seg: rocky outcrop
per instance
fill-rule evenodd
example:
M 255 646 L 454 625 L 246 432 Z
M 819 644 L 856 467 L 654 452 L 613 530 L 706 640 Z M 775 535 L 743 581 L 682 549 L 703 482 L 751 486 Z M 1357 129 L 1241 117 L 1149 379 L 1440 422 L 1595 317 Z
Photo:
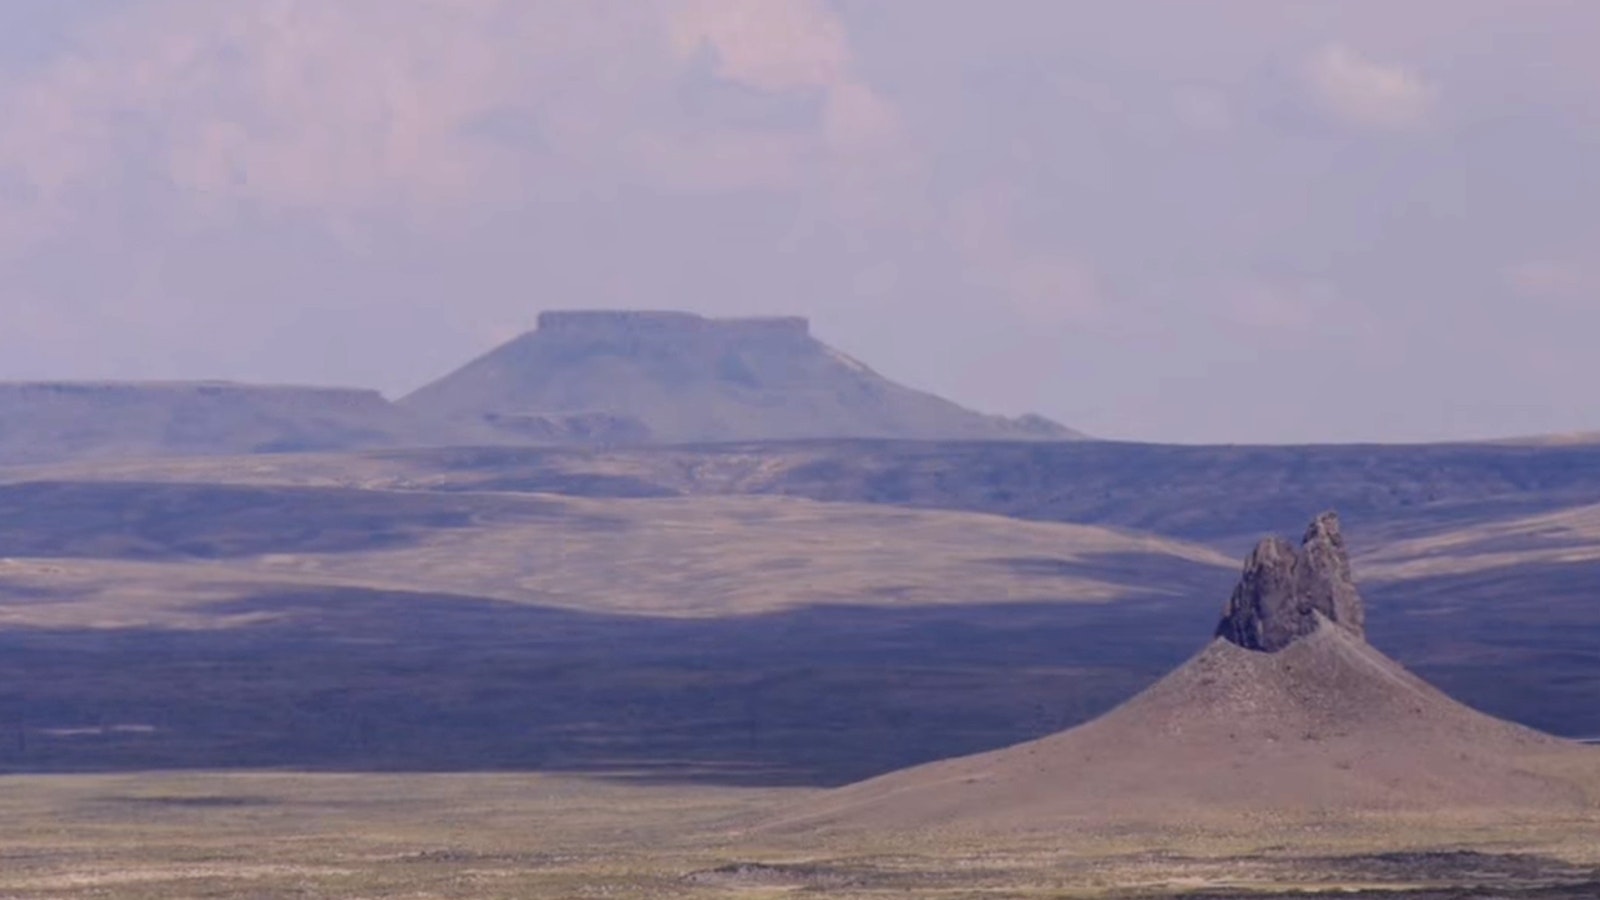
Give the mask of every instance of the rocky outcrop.
M 716 335 L 724 338 L 805 337 L 809 335 L 808 319 L 791 316 L 712 319 L 689 313 L 670 311 L 649 311 L 569 310 L 541 312 L 537 320 L 538 331 L 546 335 L 571 339 L 624 340 L 643 338 L 680 338 L 696 335 Z
M 1348 556 L 1336 513 L 1326 512 L 1310 525 L 1298 550 L 1280 537 L 1265 538 L 1247 558 L 1241 577 L 1228 602 L 1216 634 L 1237 645 L 1252 650 L 1275 652 L 1316 631 L 1324 620 L 1335 624 L 1362 638 L 1365 633 L 1365 606 L 1353 582 Z

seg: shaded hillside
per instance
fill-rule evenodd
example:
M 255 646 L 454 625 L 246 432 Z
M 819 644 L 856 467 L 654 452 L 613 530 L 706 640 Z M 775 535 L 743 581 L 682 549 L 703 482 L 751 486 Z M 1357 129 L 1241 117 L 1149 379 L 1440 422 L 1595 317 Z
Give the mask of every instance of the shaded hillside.
M 1361 536 L 1358 548 L 1600 502 L 1600 446 L 1534 447 L 1467 445 L 1182 446 L 1085 442 L 1038 443 L 974 442 L 816 441 L 612 449 L 479 447 L 380 451 L 365 454 L 300 456 L 275 459 L 129 461 L 18 471 L 8 478 L 92 478 L 320 484 L 454 491 L 546 492 L 579 496 L 704 496 L 778 494 L 818 500 L 974 511 L 1031 519 L 1120 527 L 1211 543 L 1231 554 L 1241 553 L 1262 533 L 1284 529 L 1325 507 L 1339 507 Z
M 747 783 L 835 784 L 949 753 L 969 752 L 1059 728 L 1106 708 L 1182 656 L 1185 648 L 1143 628 L 1156 619 L 1203 621 L 1187 597 L 1212 593 L 1227 574 L 1204 548 L 1095 529 L 968 514 L 820 504 L 780 497 L 607 500 L 299 487 L 33 483 L 0 489 L 0 766 L 12 772 L 282 766 L 353 770 L 563 769 L 642 778 Z
M 1021 518 L 1120 527 L 1211 543 L 1231 554 L 1241 553 L 1261 534 L 1289 527 L 1320 509 L 1337 506 L 1360 533 L 1359 548 L 1600 502 L 1600 446 L 1533 447 L 1478 445 L 1178 446 L 1098 442 L 1007 443 L 1002 442 L 811 441 L 613 449 L 483 447 L 396 450 L 344 455 L 306 455 L 268 459 L 114 461 L 0 473 L 0 479 L 110 479 L 362 485 L 416 490 L 542 492 L 582 496 L 689 496 L 777 494 L 818 500 L 985 512 Z
M 1217 543 L 1236 553 L 1262 533 L 1287 528 L 1323 507 L 1339 507 L 1368 543 L 1600 500 L 1600 446 L 1532 448 L 1449 445 L 1189 446 L 1098 442 L 1020 446 L 975 443 L 930 445 L 894 444 L 792 448 L 740 481 L 736 489 L 775 492 L 816 498 L 983 510 L 1013 516 L 1118 526 Z M 709 452 L 699 471 L 714 472 L 713 463 L 737 459 L 737 451 Z
M 1113 704 L 1184 652 L 1140 631 L 1140 621 L 1185 616 L 1186 596 L 1207 593 L 1225 573 L 1209 550 L 1146 536 L 972 514 L 819 503 L 782 497 L 599 499 L 339 487 L 32 481 L 0 487 L 0 770 L 39 771 L 282 766 L 354 770 L 543 769 L 738 783 L 836 784 L 945 753 L 968 752 L 1060 727 Z
M 421 435 L 407 416 L 374 391 L 321 388 L 263 386 L 216 382 L 136 383 L 51 383 L 0 383 L 0 465 L 78 458 L 114 458 L 339 450 L 420 442 Z
M 3 478 L 59 477 L 327 484 L 416 489 L 548 492 L 587 496 L 778 494 L 822 500 L 978 511 L 1022 518 L 1114 526 L 1207 542 L 1236 553 L 1262 532 L 1282 528 L 1325 506 L 1338 506 L 1371 545 L 1600 501 L 1600 445 L 1518 446 L 1483 444 L 1267 446 L 1184 446 L 1081 441 L 770 441 L 662 447 L 482 446 L 394 449 L 395 443 L 447 444 L 469 431 L 483 440 L 482 421 L 458 434 L 421 427 L 374 395 L 353 393 L 360 415 L 301 413 L 275 418 L 274 408 L 297 410 L 292 393 L 226 386 L 187 386 L 182 405 L 141 399 L 97 400 L 144 429 L 139 441 L 121 437 L 132 425 L 95 425 L 94 405 L 75 398 L 71 416 L 0 415 L 0 463 L 107 456 L 85 464 L 10 473 Z M 496 442 L 534 444 L 627 443 L 639 437 L 629 418 L 599 414 L 526 414 L 501 416 L 518 435 L 495 434 Z M 171 456 L 350 447 L 391 447 L 363 453 L 206 460 Z M 86 396 L 114 396 L 122 387 L 80 388 Z
M 466 437 L 495 442 L 517 442 L 524 423 L 555 415 L 591 414 L 635 424 L 630 429 L 617 424 L 615 443 L 668 443 L 763 439 L 882 437 L 926 439 L 970 438 L 1048 440 L 1082 437 L 1039 416 L 1014 419 L 979 414 L 938 397 L 896 384 L 812 337 L 803 318 L 707 319 L 681 312 L 553 312 L 540 315 L 538 327 L 401 400 L 401 405 Z
M 1577 709 L 1600 694 L 1600 621 L 1595 600 L 1600 577 L 1600 505 L 1588 505 L 1523 517 L 1507 517 L 1374 548 L 1361 559 L 1371 597 L 1384 619 L 1384 646 L 1404 655 L 1407 665 L 1456 696 L 1468 698 L 1485 711 L 1563 733 L 1600 738 L 1600 720 L 1572 731 L 1558 709 Z
M 1261 533 L 1282 529 L 1320 508 L 1341 505 L 1357 539 L 1379 648 L 1472 705 L 1561 735 L 1599 736 L 1600 608 L 1593 603 L 1593 585 L 1600 582 L 1600 534 L 1593 511 L 1600 489 L 1600 448 L 1463 445 L 1368 447 L 1174 447 L 1089 443 L 1022 446 L 990 443 L 812 442 L 604 451 L 503 448 L 470 448 L 262 457 L 105 462 L 11 471 L 0 477 L 202 482 L 415 492 L 544 492 L 589 498 L 679 498 L 681 521 L 726 521 L 714 505 L 697 510 L 699 500 L 742 494 L 786 494 L 932 508 L 976 509 L 1099 525 L 1137 526 L 1238 554 Z M 888 573 L 938 551 L 908 533 L 892 544 L 905 559 L 891 567 L 813 552 L 822 580 L 846 586 L 852 571 L 874 573 L 860 588 L 889 598 Z M 1186 639 L 1171 619 L 1151 618 L 1131 627 L 1128 654 L 1141 665 L 1174 662 Z M 477 593 L 508 573 L 488 562 L 471 578 L 427 580 L 430 590 Z M 704 594 L 737 607 L 746 602 L 723 588 L 746 576 L 746 599 L 760 594 L 765 580 L 713 569 L 703 573 L 717 588 Z M 1144 559 L 1119 576 L 1156 588 L 1170 587 L 1171 572 Z M 575 569 L 557 564 L 545 571 L 569 589 L 587 582 L 607 597 L 618 593 Z M 615 536 L 577 537 L 571 560 L 604 558 Z M 743 556 L 709 532 L 699 538 L 695 555 L 727 552 L 729 561 Z M 504 555 L 491 540 L 434 572 L 465 571 L 477 553 Z M 845 529 L 838 538 L 870 546 L 872 531 Z M 1203 591 L 1191 598 L 1203 613 L 1214 601 Z M 792 578 L 771 596 L 795 596 Z M 841 516 L 856 516 L 861 507 L 846 503 Z M 517 551 L 531 564 L 543 553 Z
M 462 596 L 326 585 L 235 585 L 235 601 L 211 603 L 205 624 L 136 625 L 105 617 L 104 624 L 0 629 L 0 772 L 35 772 L 274 767 L 355 771 L 571 771 L 623 778 L 739 784 L 836 785 L 941 756 L 973 752 L 1054 731 L 1102 711 L 1142 686 L 1183 651 L 1129 643 L 1160 599 L 1114 604 L 977 604 L 961 606 L 803 608 L 752 616 L 701 618 L 596 613 Z M 139 584 L 124 594 L 160 601 L 159 592 Z M 61 598 L 38 591 L 27 602 L 44 606 Z
M 1130 696 L 1189 655 L 1214 618 L 1232 575 L 1207 548 L 1155 536 L 974 514 L 762 496 L 618 498 L 433 490 L 415 469 L 385 469 L 393 460 L 304 457 L 248 457 L 232 484 L 160 483 L 149 463 L 127 464 L 147 481 L 12 482 L 0 492 L 0 765 L 23 769 L 270 764 L 347 768 L 550 768 L 725 781 L 835 784 L 943 756 L 985 750 L 1070 727 Z M 1444 579 L 1403 577 L 1409 563 L 1386 558 L 1370 589 L 1377 644 L 1475 705 L 1568 735 L 1600 735 L 1599 610 L 1591 600 L 1596 568 L 1471 569 Z M 226 459 L 166 463 L 166 474 L 215 475 Z M 116 731 L 114 725 L 151 725 L 159 731 Z

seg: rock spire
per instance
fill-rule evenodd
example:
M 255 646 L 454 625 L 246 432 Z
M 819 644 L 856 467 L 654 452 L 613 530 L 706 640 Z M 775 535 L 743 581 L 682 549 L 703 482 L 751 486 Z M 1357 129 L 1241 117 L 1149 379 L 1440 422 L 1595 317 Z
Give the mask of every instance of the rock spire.
M 1311 523 L 1298 550 L 1279 536 L 1265 539 L 1248 556 L 1239 582 L 1229 600 L 1215 634 L 1237 645 L 1257 651 L 1278 652 L 1303 636 L 1313 633 L 1324 619 L 1365 638 L 1365 614 L 1363 602 L 1352 580 L 1349 561 L 1336 512 L 1325 512 Z

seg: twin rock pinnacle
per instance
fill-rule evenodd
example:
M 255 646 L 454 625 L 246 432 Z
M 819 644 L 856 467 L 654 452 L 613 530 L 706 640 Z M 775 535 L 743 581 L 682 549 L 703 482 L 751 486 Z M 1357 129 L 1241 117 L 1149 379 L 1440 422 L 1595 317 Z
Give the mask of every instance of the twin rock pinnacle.
M 1364 639 L 1365 607 L 1354 585 L 1337 514 L 1330 512 L 1320 515 L 1309 527 L 1298 550 L 1280 537 L 1265 538 L 1247 558 L 1241 577 L 1226 607 L 1216 635 L 1250 650 L 1276 652 L 1316 630 L 1324 618 Z

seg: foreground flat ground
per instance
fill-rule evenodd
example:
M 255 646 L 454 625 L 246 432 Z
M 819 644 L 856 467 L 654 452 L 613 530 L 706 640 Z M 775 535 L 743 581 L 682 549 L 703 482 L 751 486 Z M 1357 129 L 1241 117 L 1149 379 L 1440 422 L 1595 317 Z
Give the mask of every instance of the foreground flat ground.
M 1489 823 L 1450 819 L 1348 823 L 1168 823 L 1145 830 L 987 838 L 928 835 L 772 834 L 754 826 L 775 810 L 812 790 L 661 785 L 542 775 L 319 775 L 268 773 L 23 776 L 0 779 L 0 898 L 187 898 L 770 897 L 791 894 L 838 897 L 1227 897 L 1334 891 L 1346 899 L 1381 890 L 1395 898 L 1588 898 L 1600 892 L 1600 821 Z

